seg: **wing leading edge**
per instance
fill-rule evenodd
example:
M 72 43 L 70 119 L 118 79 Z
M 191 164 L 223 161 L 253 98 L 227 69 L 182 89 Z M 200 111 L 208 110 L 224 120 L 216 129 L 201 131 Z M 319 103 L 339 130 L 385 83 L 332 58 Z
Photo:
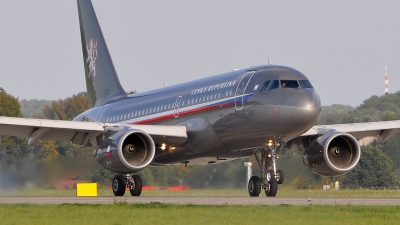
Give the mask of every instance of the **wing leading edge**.
M 354 136 L 358 140 L 367 137 L 373 137 L 380 136 L 380 142 L 382 143 L 386 141 L 393 135 L 400 132 L 400 120 L 395 120 L 393 121 L 386 121 L 374 122 L 360 123 L 344 124 L 322 125 L 314 126 L 303 134 L 302 136 L 317 136 L 326 134 L 334 132 L 343 132 L 348 133 Z
M 26 118 L 0 117 L 0 135 L 8 135 L 28 138 L 28 144 L 31 145 L 35 144 L 39 139 L 50 140 L 54 140 L 64 142 L 72 142 L 84 146 L 90 145 L 95 146 L 95 142 L 98 136 L 109 131 L 119 131 L 127 128 L 141 130 L 147 133 L 152 137 L 155 144 L 160 144 L 164 143 L 170 145 L 179 146 L 187 141 L 187 130 L 185 126 L 174 126 L 152 125 L 136 125 L 112 123 L 102 123 L 90 122 L 72 121 L 37 119 Z

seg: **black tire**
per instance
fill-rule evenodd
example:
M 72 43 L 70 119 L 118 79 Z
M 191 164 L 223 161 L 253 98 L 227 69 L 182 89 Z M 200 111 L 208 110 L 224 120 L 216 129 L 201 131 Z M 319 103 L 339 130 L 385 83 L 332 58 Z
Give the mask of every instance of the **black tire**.
M 270 184 L 274 183 L 276 181 L 275 177 L 274 172 L 273 170 L 268 170 L 266 176 L 267 182 Z
M 276 176 L 276 180 L 278 184 L 282 184 L 284 181 L 284 173 L 283 171 L 279 169 L 280 170 L 277 170 Z
M 277 193 L 278 187 L 276 180 L 273 180 L 276 182 L 272 182 L 274 183 L 267 185 L 269 186 L 268 189 L 265 190 L 265 193 L 267 197 L 275 197 Z
M 125 194 L 126 186 L 126 179 L 124 175 L 115 175 L 113 180 L 112 187 L 114 196 L 123 196 Z
M 249 179 L 248 186 L 248 190 L 250 197 L 258 197 L 260 195 L 261 189 L 261 182 L 259 177 L 257 176 L 253 176 Z
M 135 186 L 134 186 L 133 190 L 131 187 L 130 192 L 130 194 L 133 196 L 140 196 L 140 195 L 142 191 L 142 180 L 140 176 L 138 175 L 133 175 L 132 177 L 134 181 Z

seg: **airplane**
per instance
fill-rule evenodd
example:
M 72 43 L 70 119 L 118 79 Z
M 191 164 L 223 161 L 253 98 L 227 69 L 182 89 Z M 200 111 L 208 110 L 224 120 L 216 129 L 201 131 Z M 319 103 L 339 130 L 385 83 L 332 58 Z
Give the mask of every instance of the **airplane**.
M 317 173 L 327 176 L 338 176 L 349 172 L 358 164 L 361 153 L 359 139 L 378 135 L 382 143 L 399 131 L 400 121 L 389 121 L 315 126 L 321 112 L 321 102 L 318 94 L 307 77 L 297 70 L 286 66 L 274 65 L 264 65 L 235 70 L 193 81 L 136 94 L 127 94 L 120 83 L 99 24 L 91 0 L 77 0 L 89 109 L 70 121 L 23 118 L 0 117 L 0 135 L 27 137 L 29 146 L 41 139 L 75 143 L 85 147 L 93 147 L 96 160 L 104 167 L 116 173 L 111 184 L 114 196 L 123 196 L 128 188 L 132 196 L 139 196 L 142 191 L 142 179 L 136 173 L 150 166 L 181 165 L 209 165 L 254 155 L 260 169 L 260 176 L 252 176 L 248 183 L 248 192 L 250 197 L 258 197 L 263 189 L 267 197 L 276 197 L 279 185 L 284 181 L 284 172 L 277 168 L 276 162 L 280 152 L 295 145 L 304 153 L 304 164 Z

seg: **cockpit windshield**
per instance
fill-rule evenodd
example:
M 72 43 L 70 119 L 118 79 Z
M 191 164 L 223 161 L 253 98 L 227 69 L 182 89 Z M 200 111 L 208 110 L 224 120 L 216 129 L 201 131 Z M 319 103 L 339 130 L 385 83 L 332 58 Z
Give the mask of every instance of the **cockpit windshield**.
M 298 84 L 297 80 L 281 80 L 281 88 L 299 88 L 299 84 Z
M 263 92 L 267 90 L 268 87 L 271 82 L 271 80 L 266 80 L 268 81 L 264 82 L 259 91 L 259 92 Z
M 262 84 L 259 90 L 259 92 L 263 92 L 279 88 L 289 88 L 293 89 L 302 88 L 314 88 L 308 80 L 267 80 Z
M 310 80 L 299 80 L 299 82 L 302 88 L 313 88 L 313 87 L 309 81 Z
M 266 90 L 270 90 L 274 89 L 279 88 L 279 80 L 274 80 L 272 81 L 270 87 Z

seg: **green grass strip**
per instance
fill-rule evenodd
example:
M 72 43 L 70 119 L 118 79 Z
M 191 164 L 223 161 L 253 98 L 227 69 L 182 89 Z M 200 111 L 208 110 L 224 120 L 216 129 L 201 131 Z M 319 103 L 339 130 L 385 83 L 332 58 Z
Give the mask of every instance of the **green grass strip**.
M 250 205 L 252 206 L 230 205 L 213 206 L 201 205 L 176 205 L 156 203 L 148 204 L 128 204 L 125 202 L 116 202 L 111 205 L 72 204 L 52 205 L 8 204 L 0 204 L 0 224 L 104 224 L 172 224 L 176 225 L 183 224 L 274 224 L 350 224 L 399 224 L 400 218 L 400 206 L 357 206 L 345 205 L 323 206 L 309 205 L 311 206 L 292 206 L 286 205 L 272 206 Z

